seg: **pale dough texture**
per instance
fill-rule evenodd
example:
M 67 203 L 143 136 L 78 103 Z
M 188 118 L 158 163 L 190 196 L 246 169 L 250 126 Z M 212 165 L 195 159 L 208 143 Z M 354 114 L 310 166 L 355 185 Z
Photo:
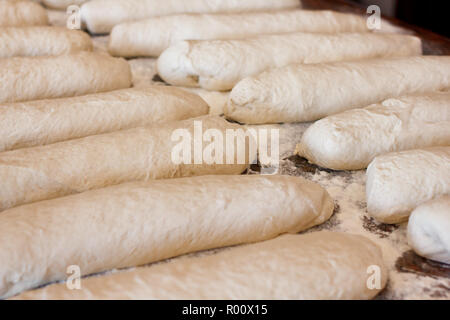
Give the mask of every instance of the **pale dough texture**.
M 450 92 L 438 92 L 425 95 L 418 95 L 386 100 L 380 104 L 376 104 L 363 109 L 355 109 L 327 117 L 316 122 L 306 130 L 302 137 L 301 143 L 297 147 L 295 153 L 322 167 L 337 170 L 357 170 L 366 168 L 375 157 L 386 153 L 399 151 L 437 146 L 450 146 Z
M 293 33 L 291 34 L 265 35 L 253 38 L 237 40 L 220 40 L 186 41 L 180 42 L 166 49 L 158 59 L 157 67 L 159 75 L 167 82 L 173 85 L 199 87 L 209 90 L 231 90 L 237 82 L 246 77 L 256 75 L 270 68 L 276 68 L 296 63 L 304 63 L 308 64 L 339 61 L 346 61 L 373 58 L 422 55 L 421 39 L 413 36 L 359 33 L 321 34 Z
M 429 201 L 415 209 L 410 216 L 408 226 L 408 242 L 417 254 L 432 260 L 448 264 L 450 264 L 450 194 L 434 200 Z
M 127 60 L 110 57 L 106 54 L 86 52 L 80 52 L 74 54 L 51 57 L 20 57 L 4 59 L 0 59 L 0 103 L 15 102 L 52 98 L 68 97 L 127 88 L 131 86 L 131 71 Z
M 247 153 L 252 152 L 247 162 L 239 163 L 235 151 L 233 164 L 209 164 L 205 161 L 195 164 L 193 159 L 196 155 L 196 144 L 204 144 L 198 151 L 203 152 L 210 143 L 202 142 L 203 136 L 197 137 L 194 131 L 196 121 L 201 122 L 203 133 L 209 129 L 217 129 L 224 138 L 226 129 L 242 129 L 240 125 L 230 123 L 219 117 L 208 116 L 187 120 L 177 121 L 82 138 L 38 147 L 21 149 L 0 153 L 0 210 L 31 202 L 49 199 L 130 181 L 171 178 L 211 174 L 241 174 L 256 157 L 256 151 L 245 149 Z M 184 129 L 190 134 L 191 142 L 190 146 L 191 156 L 188 160 L 193 164 L 172 162 L 172 154 L 182 139 L 171 139 L 176 129 Z M 227 155 L 225 149 L 226 138 L 220 146 L 223 150 L 223 160 Z
M 242 12 L 283 9 L 299 7 L 301 6 L 300 0 L 215 0 L 112 0 L 94 0 L 82 6 L 81 15 L 83 22 L 91 33 L 109 33 L 115 25 L 126 22 L 135 21 L 157 16 L 162 16 L 185 13 L 215 13 L 219 12 L 224 13 Z
M 0 104 L 0 152 L 22 148 L 49 144 L 61 141 L 149 125 L 155 123 L 180 120 L 197 117 L 208 114 L 209 106 L 197 95 L 178 88 L 161 86 L 147 86 L 138 88 L 125 89 L 103 93 L 67 98 L 31 101 L 18 103 Z
M 379 221 L 386 223 L 399 223 L 407 220 L 412 210 L 423 203 L 440 196 L 445 195 L 450 193 L 450 147 L 436 147 L 432 148 L 412 150 L 395 153 L 391 153 L 377 157 L 369 166 L 367 172 L 367 182 L 366 189 L 368 213 Z
M 365 19 L 356 15 L 326 11 L 291 10 L 287 11 L 250 13 L 240 14 L 226 14 L 178 15 L 157 17 L 135 22 L 121 24 L 114 27 L 111 33 L 109 45 L 109 52 L 114 55 L 127 57 L 144 56 L 159 56 L 164 50 L 182 40 L 242 39 L 261 34 L 272 34 L 294 32 L 322 32 L 326 33 L 349 32 L 368 32 Z
M 14 27 L 27 26 L 48 25 L 48 18 L 46 10 L 40 5 L 31 1 L 18 1 L 0 0 L 0 27 Z
M 450 88 L 450 57 L 442 56 L 424 56 L 420 57 L 386 58 L 349 62 L 340 62 L 312 65 L 296 64 L 270 70 L 255 76 L 246 78 L 239 82 L 232 90 L 225 114 L 229 118 L 242 123 L 256 124 L 286 122 L 299 122 L 312 121 L 350 109 L 366 107 L 374 103 L 379 103 L 385 99 L 399 97 L 410 94 L 418 94 Z
M 31 27 L 16 27 L 0 28 L 0 58 L 7 58 L 19 56 L 51 56 L 74 53 L 80 51 L 92 51 L 93 45 L 89 35 L 81 31 L 68 29 L 63 27 L 37 26 Z
M 65 10 L 66 9 L 71 5 L 77 5 L 79 6 L 89 1 L 90 0 L 42 0 L 42 3 L 47 7 L 55 9 L 61 9 Z
M 201 88 L 183 87 L 178 87 L 188 91 L 197 94 L 208 104 L 209 108 L 209 115 L 223 115 L 226 106 L 229 98 L 229 92 L 213 91 L 209 91 Z
M 6 297 L 43 284 L 67 278 L 66 270 L 69 265 L 78 265 L 83 276 L 111 269 L 142 265 L 191 252 L 270 239 L 284 233 L 297 233 L 328 220 L 333 213 L 334 203 L 326 191 L 317 184 L 298 177 L 282 176 L 241 176 L 212 176 L 130 183 L 62 198 L 40 202 L 11 209 L 0 214 L 0 239 L 2 243 L 10 242 L 10 246 L 0 248 L 0 297 Z M 269 195 L 274 201 L 266 202 Z M 45 234 L 41 235 L 41 229 L 45 227 Z
M 370 299 L 376 296 L 386 284 L 388 275 L 380 248 L 367 238 L 361 236 L 334 232 L 323 231 L 300 235 L 285 235 L 272 240 L 229 249 L 213 255 L 181 259 L 176 261 L 100 277 L 94 277 L 82 280 L 82 290 L 68 290 L 64 284 L 52 285 L 39 290 L 25 292 L 17 299 L 168 299 L 221 300 L 324 299 Z M 369 289 L 368 283 L 371 275 L 368 271 L 375 266 L 379 268 L 380 274 L 379 288 Z

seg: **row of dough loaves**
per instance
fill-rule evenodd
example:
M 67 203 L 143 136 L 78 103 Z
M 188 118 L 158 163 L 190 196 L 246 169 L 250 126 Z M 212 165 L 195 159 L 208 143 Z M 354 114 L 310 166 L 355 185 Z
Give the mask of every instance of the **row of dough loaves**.
M 0 1 L 0 142 L 0 235 L 8 245 L 0 249 L 0 297 L 26 299 L 175 299 L 371 299 L 387 284 L 387 274 L 380 248 L 364 237 L 330 232 L 278 236 L 287 233 L 295 234 L 327 221 L 333 213 L 335 203 L 321 186 L 298 177 L 240 175 L 256 160 L 257 154 L 242 140 L 247 156 L 243 164 L 210 164 L 176 164 L 170 159 L 175 143 L 170 136 L 178 129 L 187 129 L 192 136 L 198 123 L 205 129 L 236 130 L 245 127 L 208 114 L 208 105 L 198 96 L 178 88 L 158 86 L 132 87 L 131 66 L 123 59 L 92 52 L 92 42 L 84 32 L 46 26 L 49 22 L 44 8 L 30 1 Z M 417 252 L 433 260 L 448 262 L 447 242 L 434 239 L 425 242 L 429 229 L 439 235 L 445 233 L 443 213 L 423 223 L 424 213 L 436 207 L 445 212 L 446 199 L 425 203 L 448 192 L 448 178 L 435 172 L 446 172 L 449 155 L 447 144 L 448 137 L 440 106 L 448 102 L 448 93 L 428 93 L 448 88 L 449 62 L 447 58 L 421 57 L 421 40 L 411 36 L 370 33 L 362 17 L 326 11 L 286 10 L 300 7 L 298 0 L 218 1 L 191 0 L 145 1 L 94 0 L 80 1 L 82 21 L 91 33 L 110 33 L 109 53 L 124 57 L 161 55 L 157 65 L 161 77 L 171 84 L 232 91 L 225 113 L 229 119 L 250 123 L 309 121 L 390 98 L 411 95 L 374 107 L 352 110 L 356 123 L 385 127 L 392 124 L 376 114 L 394 115 L 412 126 L 401 126 L 394 141 L 372 137 L 381 146 L 358 153 L 354 163 L 333 153 L 330 157 L 319 143 L 330 140 L 323 131 L 304 136 L 300 149 L 325 162 L 365 167 L 373 160 L 368 171 L 368 212 L 388 222 L 402 221 L 419 204 L 426 203 L 412 215 L 409 231 L 410 244 Z M 83 275 L 139 266 L 194 252 L 242 244 L 211 256 L 181 258 L 172 262 L 85 279 L 82 290 L 70 291 L 61 283 L 33 291 L 25 291 L 56 281 L 65 281 L 67 265 L 79 265 Z M 368 288 L 368 267 L 380 266 L 382 283 L 374 289 Z M 412 176 L 421 160 L 429 170 L 425 177 Z M 64 8 L 69 2 L 42 0 L 47 7 Z M 415 128 L 426 126 L 425 136 L 419 140 Z M 364 146 L 343 137 L 350 149 Z M 327 78 L 340 84 L 335 89 L 325 84 Z M 317 287 L 317 281 L 330 278 L 334 281 Z M 402 170 L 385 175 L 399 163 Z M 381 193 L 389 187 L 391 198 Z M 282 9 L 286 11 L 262 12 L 268 9 Z M 386 79 L 398 83 L 393 89 Z M 283 86 L 281 97 L 274 94 Z M 420 147 L 432 149 L 403 151 Z M 420 190 L 407 188 L 420 184 Z M 422 107 L 431 102 L 432 110 Z M 394 107 L 397 100 L 404 109 Z M 422 189 L 433 190 L 424 196 Z M 369 89 L 369 83 L 381 84 Z

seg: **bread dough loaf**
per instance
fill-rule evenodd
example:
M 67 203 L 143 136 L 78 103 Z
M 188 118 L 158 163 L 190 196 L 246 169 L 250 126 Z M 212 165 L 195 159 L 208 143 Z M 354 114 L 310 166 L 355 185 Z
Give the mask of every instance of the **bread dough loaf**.
M 349 32 L 368 32 L 365 19 L 359 16 L 328 11 L 291 10 L 287 11 L 234 14 L 177 15 L 152 18 L 136 22 L 126 23 L 115 26 L 111 33 L 109 45 L 109 52 L 114 55 L 127 57 L 144 56 L 158 56 L 167 48 L 183 40 L 241 39 L 260 34 L 272 34 L 294 32 L 322 32 L 326 33 Z
M 322 167 L 338 170 L 356 170 L 366 168 L 376 156 L 391 152 L 437 146 L 450 146 L 450 92 L 438 93 L 423 95 L 409 96 L 396 99 L 390 99 L 363 109 L 354 109 L 319 120 L 309 127 L 303 135 L 301 142 L 297 147 L 295 153 Z
M 63 284 L 52 285 L 44 288 L 23 293 L 16 299 L 171 299 L 194 300 L 253 300 L 298 299 L 306 300 L 315 299 L 325 300 L 338 299 L 370 299 L 376 296 L 386 284 L 388 275 L 380 248 L 365 237 L 335 232 L 322 231 L 301 235 L 285 235 L 272 240 L 230 249 L 211 255 L 181 259 L 172 262 L 104 276 L 82 279 L 81 290 L 70 290 Z M 369 289 L 368 281 L 371 285 L 371 269 L 375 266 L 379 268 L 380 274 L 379 288 Z
M 196 251 L 270 239 L 284 233 L 297 233 L 328 220 L 333 213 L 334 203 L 326 191 L 317 184 L 297 177 L 283 176 L 211 176 L 130 183 L 62 198 L 32 204 L 11 209 L 0 214 L 0 239 L 12 245 L 0 249 L 0 297 L 9 296 L 49 282 L 67 279 L 66 269 L 70 265 L 78 265 L 83 275 L 119 268 L 141 265 Z M 41 228 L 45 228 L 45 235 L 41 235 Z M 266 201 L 269 194 L 273 201 Z
M 112 58 L 106 54 L 80 52 L 75 54 L 52 57 L 33 57 L 0 59 L 0 103 L 15 102 L 52 98 L 67 97 L 126 88 L 131 87 L 131 71 L 128 62 L 123 59 Z
M 82 19 L 89 31 L 93 33 L 109 33 L 115 25 L 126 22 L 141 20 L 152 17 L 170 15 L 184 13 L 213 13 L 220 12 L 225 13 L 254 11 L 263 10 L 293 8 L 301 6 L 300 0 L 225 0 L 163 0 L 94 0 L 86 4 L 82 7 L 81 14 Z M 109 9 L 105 13 L 105 8 Z
M 31 1 L 20 1 L 0 0 L 0 27 L 12 27 L 42 25 L 48 25 L 48 18 L 46 10 L 40 5 Z
M 18 56 L 52 56 L 72 53 L 80 51 L 92 51 L 92 42 L 89 35 L 81 31 L 68 29 L 62 27 L 36 26 L 34 27 L 18 27 L 0 28 L 0 58 L 8 58 Z
M 419 94 L 450 88 L 450 57 L 442 56 L 424 56 L 422 57 L 390 58 L 348 62 L 341 62 L 312 65 L 297 64 L 267 71 L 256 76 L 243 79 L 232 90 L 225 114 L 229 118 L 242 123 L 260 124 L 267 123 L 312 121 L 350 109 L 365 107 L 389 98 L 399 97 L 410 94 Z
M 229 92 L 211 91 L 206 90 L 201 88 L 183 87 L 178 87 L 187 91 L 192 92 L 199 95 L 209 106 L 209 115 L 223 115 L 225 108 L 229 98 Z
M 246 77 L 256 75 L 270 68 L 281 67 L 296 63 L 317 63 L 387 57 L 421 55 L 422 51 L 421 39 L 413 36 L 380 34 L 356 33 L 323 34 L 293 33 L 291 34 L 265 35 L 253 38 L 237 40 L 220 40 L 186 41 L 180 42 L 166 49 L 158 59 L 157 67 L 159 75 L 167 82 L 173 85 L 200 87 L 210 90 L 231 90 L 237 82 Z
M 54 9 L 61 9 L 65 10 L 71 5 L 77 5 L 79 6 L 86 2 L 90 1 L 88 0 L 42 0 L 42 3 L 47 7 Z
M 366 188 L 368 212 L 372 216 L 378 220 L 385 223 L 399 223 L 407 220 L 412 210 L 421 204 L 437 197 L 450 193 L 450 147 L 433 147 L 435 148 L 419 149 L 387 154 L 376 158 L 369 166 L 367 172 L 367 184 Z
M 66 140 L 153 124 L 160 122 L 174 121 L 197 117 L 208 114 L 209 107 L 199 96 L 174 87 L 156 86 L 148 86 L 137 88 L 125 89 L 104 93 L 68 98 L 40 100 L 0 105 L 0 152 L 15 149 L 49 144 Z
M 432 260 L 448 264 L 450 264 L 450 194 L 437 199 L 429 201 L 415 209 L 410 216 L 408 226 L 408 240 L 409 244 L 417 254 Z
M 63 196 L 88 190 L 131 181 L 169 178 L 213 174 L 241 174 L 256 157 L 256 150 L 245 149 L 246 153 L 252 152 L 248 160 L 241 163 L 236 159 L 239 152 L 235 151 L 233 163 L 221 161 L 228 164 L 208 164 L 206 159 L 199 161 L 192 160 L 196 155 L 196 144 L 202 143 L 203 133 L 209 129 L 217 129 L 224 138 L 226 129 L 241 129 L 240 125 L 230 123 L 219 117 L 208 116 L 182 121 L 178 121 L 82 138 L 39 147 L 21 149 L 0 153 L 0 210 L 27 203 Z M 172 153 L 176 151 L 182 140 L 172 136 L 177 129 L 185 129 L 190 135 L 191 164 L 172 161 Z M 196 121 L 200 122 L 203 130 L 198 139 L 194 129 Z M 203 147 L 198 150 L 204 154 L 208 144 L 205 139 Z M 227 156 L 225 149 L 226 138 L 223 143 L 223 159 Z

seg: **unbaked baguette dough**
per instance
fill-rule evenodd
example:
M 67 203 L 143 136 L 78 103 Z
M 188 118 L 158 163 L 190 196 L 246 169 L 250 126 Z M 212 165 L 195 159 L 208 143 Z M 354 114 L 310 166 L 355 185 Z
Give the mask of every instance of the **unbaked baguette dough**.
M 414 250 L 419 255 L 435 261 L 450 264 L 450 194 L 434 200 L 429 201 L 415 209 L 410 216 L 408 226 L 408 243 Z
M 186 41 L 180 42 L 166 49 L 158 59 L 157 67 L 159 75 L 167 82 L 173 85 L 200 87 L 210 90 L 231 90 L 237 82 L 248 76 L 256 75 L 270 68 L 281 67 L 296 63 L 316 63 L 355 60 L 372 58 L 422 55 L 421 39 L 413 36 L 359 33 L 321 34 L 293 33 L 292 34 L 266 35 L 253 38 L 237 40 L 220 40 Z
M 225 144 L 226 129 L 243 129 L 240 125 L 230 123 L 219 117 L 207 116 L 188 120 L 177 121 L 82 138 L 39 147 L 21 149 L 0 153 L 0 210 L 23 204 L 67 195 L 130 181 L 171 178 L 211 174 L 240 174 L 256 159 L 256 151 L 247 147 L 241 150 L 251 154 L 246 161 L 237 160 L 238 152 L 234 152 L 234 161 L 225 161 L 227 156 L 233 159 L 232 154 L 227 155 Z M 223 135 L 223 144 L 218 143 L 223 149 L 223 164 L 217 163 L 208 164 L 207 158 L 202 159 L 202 153 L 206 154 L 209 144 L 202 135 L 209 129 L 217 129 Z M 178 147 L 181 143 L 181 129 L 190 134 L 191 142 L 185 154 L 190 157 L 183 163 Z M 196 123 L 200 123 L 203 129 L 198 137 L 194 131 Z M 175 156 L 180 155 L 180 159 L 171 157 L 173 151 Z M 201 143 L 205 140 L 200 148 L 196 146 Z
M 149 125 L 155 123 L 187 119 L 209 114 L 209 107 L 199 96 L 174 87 L 156 86 L 147 86 L 138 88 L 125 89 L 104 93 L 68 98 L 40 100 L 0 105 L 0 152 L 21 148 L 50 144 L 56 142 L 126 129 Z
M 229 92 L 213 91 L 206 90 L 201 88 L 183 87 L 177 87 L 186 91 L 194 93 L 198 95 L 208 104 L 209 108 L 209 115 L 223 115 L 229 96 Z
M 363 236 L 324 231 L 300 235 L 284 235 L 272 240 L 233 248 L 212 255 L 184 258 L 171 262 L 103 276 L 82 279 L 81 290 L 70 290 L 63 284 L 57 284 L 33 291 L 24 292 L 16 299 L 167 299 L 198 300 L 246 300 L 301 299 L 305 300 L 316 299 L 370 299 L 376 296 L 386 284 L 388 275 L 380 248 L 371 241 Z M 372 269 L 379 273 L 379 282 L 374 278 Z
M 63 27 L 37 26 L 31 27 L 16 27 L 0 28 L 0 58 L 6 58 L 18 56 L 52 56 L 72 53 L 80 51 L 92 51 L 93 46 L 89 35 L 81 31 L 68 29 Z
M 412 94 L 420 94 L 450 88 L 450 57 L 440 56 L 425 56 L 421 57 L 390 58 L 348 62 L 340 62 L 312 65 L 297 64 L 270 70 L 253 77 L 246 78 L 241 81 L 233 88 L 225 113 L 227 117 L 242 123 L 260 124 L 265 123 L 292 122 L 312 121 L 350 109 L 365 107 L 371 104 L 380 102 L 386 99 Z
M 120 24 L 114 27 L 111 33 L 109 45 L 109 52 L 114 55 L 127 57 L 144 56 L 158 56 L 167 48 L 183 40 L 241 39 L 260 34 L 270 34 L 294 32 L 322 32 L 326 33 L 349 32 L 367 32 L 366 20 L 359 16 L 329 11 L 290 10 L 286 11 L 234 14 L 175 15 L 152 18 L 136 22 Z
M 42 3 L 47 7 L 55 9 L 66 9 L 71 5 L 77 5 L 79 6 L 86 2 L 90 1 L 88 0 L 42 0 Z
M 215 13 L 219 12 L 223 13 L 244 12 L 277 9 L 295 8 L 301 6 L 300 0 L 215 0 L 109 0 L 94 0 L 82 6 L 81 13 L 81 17 L 88 30 L 93 33 L 109 33 L 115 25 L 127 22 L 141 20 L 152 17 L 186 13 Z
M 366 168 L 376 156 L 391 152 L 438 146 L 450 146 L 450 92 L 438 92 L 425 95 L 416 95 L 386 100 L 380 104 L 376 104 L 363 109 L 354 109 L 319 120 L 309 127 L 303 135 L 301 142 L 297 147 L 295 153 L 322 167 L 337 170 L 357 170 Z
M 66 279 L 68 265 L 79 265 L 82 275 L 97 273 L 111 269 L 142 265 L 191 252 L 270 239 L 284 233 L 297 233 L 328 220 L 333 213 L 334 203 L 326 191 L 317 184 L 298 177 L 282 176 L 241 176 L 212 176 L 130 183 L 58 199 L 40 202 L 11 209 L 0 214 L 0 238 L 2 242 L 7 241 L 12 245 L 0 248 L 0 297 L 6 297 L 46 283 Z M 45 228 L 45 235 L 41 235 L 41 228 Z M 274 200 L 267 201 L 268 194 Z
M 67 97 L 126 88 L 131 87 L 131 72 L 128 62 L 123 59 L 113 58 L 106 54 L 86 52 L 80 52 L 74 54 L 51 57 L 20 57 L 4 59 L 0 59 L 0 103 L 15 102 L 52 98 Z
M 446 147 L 438 147 L 405 151 L 396 153 L 392 153 L 377 157 L 369 166 L 367 172 L 367 184 L 366 188 L 368 212 L 372 216 L 378 220 L 385 223 L 399 223 L 407 220 L 412 210 L 421 204 L 437 197 L 450 193 L 450 146 Z
M 40 5 L 31 1 L 20 1 L 0 0 L 0 27 L 11 27 L 43 25 L 48 25 L 48 18 L 46 10 Z

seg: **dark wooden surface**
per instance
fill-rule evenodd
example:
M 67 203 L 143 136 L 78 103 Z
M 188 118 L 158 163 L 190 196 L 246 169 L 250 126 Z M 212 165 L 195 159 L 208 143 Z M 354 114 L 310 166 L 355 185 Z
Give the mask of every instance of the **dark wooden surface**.
M 410 31 L 415 35 L 421 38 L 423 42 L 423 46 L 424 54 L 429 55 L 450 55 L 450 39 L 419 27 L 410 25 L 396 19 L 383 17 L 388 20 L 393 24 L 397 26 Z M 366 15 L 366 8 L 344 0 L 302 0 L 305 9 L 329 10 Z

